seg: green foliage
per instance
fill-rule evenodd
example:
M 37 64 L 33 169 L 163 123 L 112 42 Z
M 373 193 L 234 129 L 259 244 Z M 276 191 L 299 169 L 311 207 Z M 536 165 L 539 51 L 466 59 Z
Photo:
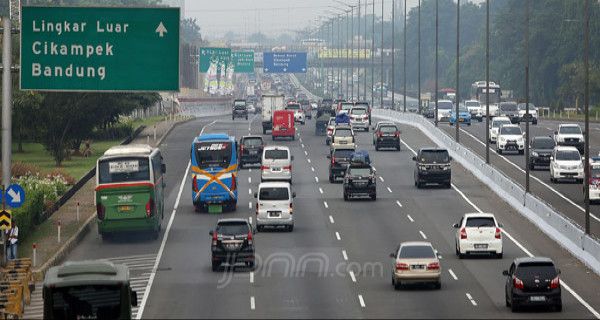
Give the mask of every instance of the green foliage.
M 202 44 L 202 39 L 200 31 L 200 27 L 197 23 L 197 18 L 187 18 L 182 20 L 181 21 L 181 35 L 184 42 L 194 45 L 198 46 Z
M 35 226 L 43 220 L 44 200 L 44 195 L 42 191 L 32 191 L 27 194 L 27 198 L 25 204 L 20 208 L 12 211 L 13 217 L 17 222 L 19 229 L 19 239 L 25 239 L 32 233 Z

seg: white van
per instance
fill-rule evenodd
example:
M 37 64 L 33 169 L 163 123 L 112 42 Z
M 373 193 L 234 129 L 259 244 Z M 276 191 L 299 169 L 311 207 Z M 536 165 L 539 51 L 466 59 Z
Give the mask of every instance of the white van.
M 285 146 L 266 146 L 263 151 L 262 157 L 261 174 L 261 182 L 266 181 L 286 181 L 292 184 L 292 164 L 293 156 L 292 156 L 289 148 Z
M 293 200 L 295 193 L 291 191 L 290 183 L 285 182 L 264 182 L 259 184 L 258 191 L 253 195 L 256 199 L 256 225 L 259 232 L 263 230 L 265 226 L 284 226 L 289 232 L 293 231 L 294 224 L 293 215 Z

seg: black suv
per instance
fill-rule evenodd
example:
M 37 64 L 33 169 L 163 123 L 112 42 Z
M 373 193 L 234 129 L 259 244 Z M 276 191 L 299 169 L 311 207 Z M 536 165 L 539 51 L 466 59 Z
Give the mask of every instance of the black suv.
M 209 234 L 212 238 L 211 246 L 212 262 L 212 271 L 217 271 L 222 263 L 227 263 L 232 266 L 237 263 L 243 263 L 250 268 L 254 268 L 255 262 L 255 250 L 253 238 L 254 230 L 247 220 L 230 218 L 230 219 L 219 219 L 215 230 L 211 230 Z
M 446 149 L 430 148 L 421 148 L 413 159 L 416 163 L 414 174 L 415 187 L 420 188 L 429 183 L 437 183 L 442 185 L 447 188 L 451 188 L 451 166 L 450 162 L 452 159 Z
M 513 312 L 517 311 L 521 306 L 551 306 L 557 311 L 562 311 L 561 287 L 559 278 L 560 270 L 556 268 L 552 260 L 548 258 L 538 257 L 525 257 L 515 259 L 508 270 L 503 271 L 503 275 L 506 276 L 505 294 L 506 306 L 511 308 Z
M 498 116 L 505 116 L 509 118 L 513 124 L 519 123 L 520 120 L 519 111 L 518 107 L 516 102 L 501 102 L 498 107 L 497 112 Z
M 354 149 L 332 149 L 331 154 L 326 157 L 330 159 L 329 170 L 329 182 L 334 183 L 337 177 L 344 177 L 347 167 L 352 156 L 355 151 Z
M 262 154 L 264 146 L 264 142 L 262 136 L 243 136 L 240 140 L 239 145 L 239 149 L 238 153 L 239 159 L 239 164 L 240 168 L 243 168 L 245 164 L 260 164 L 262 160 Z
M 531 139 L 529 153 L 529 169 L 534 170 L 536 166 L 550 166 L 550 158 L 555 145 L 554 138 L 547 136 L 537 136 Z
M 381 148 L 394 148 L 400 151 L 401 147 L 400 136 L 401 132 L 395 124 L 382 124 L 373 129 L 375 130 L 373 137 L 373 142 L 377 151 Z
M 371 165 L 361 162 L 351 162 L 348 166 L 345 174 L 343 186 L 343 196 L 345 201 L 349 200 L 351 197 L 362 196 L 370 197 L 372 200 L 376 200 L 376 180 L 375 171 Z
M 247 105 L 246 100 L 242 99 L 235 99 L 233 103 L 232 116 L 232 120 L 235 120 L 235 118 L 244 118 L 248 121 L 248 116 Z

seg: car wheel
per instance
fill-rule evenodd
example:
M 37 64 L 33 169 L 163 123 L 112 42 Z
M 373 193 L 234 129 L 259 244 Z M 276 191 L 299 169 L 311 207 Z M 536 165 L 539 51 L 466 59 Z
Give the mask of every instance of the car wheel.
M 367 132 L 369 132 L 369 127 L 368 127 L 364 130 Z
M 446 181 L 445 188 L 450 189 L 451 187 L 451 182 L 447 182 Z
M 349 198 L 346 192 L 345 193 L 344 191 L 343 196 L 344 201 L 348 201 L 349 199 Z
M 232 120 L 235 120 L 235 118 L 236 117 L 232 116 Z
M 376 201 L 377 197 L 375 193 L 374 195 L 371 195 L 370 197 L 372 201 Z
M 471 123 L 470 122 L 466 125 L 471 126 Z
M 512 313 L 513 312 L 517 312 L 519 309 L 518 305 L 515 303 L 514 299 L 511 298 L 510 305 Z
M 494 256 L 498 259 L 502 259 L 503 258 L 503 254 L 501 251 L 500 253 L 498 253 Z
M 292 141 L 296 140 L 295 139 L 295 135 L 293 136 L 292 137 Z
M 435 283 L 435 289 L 440 290 L 442 286 L 441 281 L 439 281 Z
M 529 164 L 529 169 L 531 170 L 535 170 L 535 165 L 532 163 Z
M 562 301 L 560 301 L 554 306 L 554 310 L 557 312 L 562 312 Z
M 220 266 L 220 262 L 216 261 L 213 261 L 212 264 L 212 271 L 214 272 L 218 271 Z
M 241 162 L 240 161 L 239 168 L 242 169 L 244 168 L 244 164 Z
M 397 280 L 394 280 L 394 278 L 392 275 L 392 283 L 395 291 L 396 290 L 400 290 L 402 287 L 401 281 Z
M 287 228 L 286 228 L 288 232 L 292 232 L 294 228 L 294 225 L 289 225 L 291 226 L 287 226 Z
M 326 145 L 329 146 L 330 144 L 329 140 L 326 140 Z
M 152 231 L 152 238 L 155 240 L 159 238 L 160 234 L 160 225 L 157 229 Z
M 101 238 L 103 242 L 107 242 L 111 240 L 111 238 L 112 234 L 107 232 L 101 232 L 99 233 Z
M 506 307 L 510 307 L 510 303 L 507 297 L 505 297 L 505 305 Z
M 247 262 L 247 267 L 252 270 L 254 270 L 255 266 L 255 262 L 254 261 L 251 261 Z
M 502 154 L 502 150 L 498 148 L 496 150 L 497 154 L 501 155 Z
M 376 149 L 374 150 L 379 151 L 379 147 L 376 143 L 375 148 Z
M 577 182 L 579 184 L 583 184 L 583 179 L 578 179 Z
M 550 177 L 551 184 L 552 183 L 556 183 L 556 179 L 554 177 Z
M 519 155 L 523 155 L 524 154 L 524 150 L 519 150 L 518 154 L 519 152 Z
M 263 232 L 264 228 L 263 226 L 257 226 L 257 232 Z
M 266 134 L 267 131 L 264 127 L 263 130 L 263 134 Z

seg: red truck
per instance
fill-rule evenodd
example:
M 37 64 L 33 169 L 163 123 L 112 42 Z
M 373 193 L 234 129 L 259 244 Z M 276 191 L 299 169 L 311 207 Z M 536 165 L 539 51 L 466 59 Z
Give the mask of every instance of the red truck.
M 274 140 L 279 137 L 290 137 L 295 141 L 295 127 L 294 110 L 277 110 L 273 112 L 273 120 L 272 139 Z

